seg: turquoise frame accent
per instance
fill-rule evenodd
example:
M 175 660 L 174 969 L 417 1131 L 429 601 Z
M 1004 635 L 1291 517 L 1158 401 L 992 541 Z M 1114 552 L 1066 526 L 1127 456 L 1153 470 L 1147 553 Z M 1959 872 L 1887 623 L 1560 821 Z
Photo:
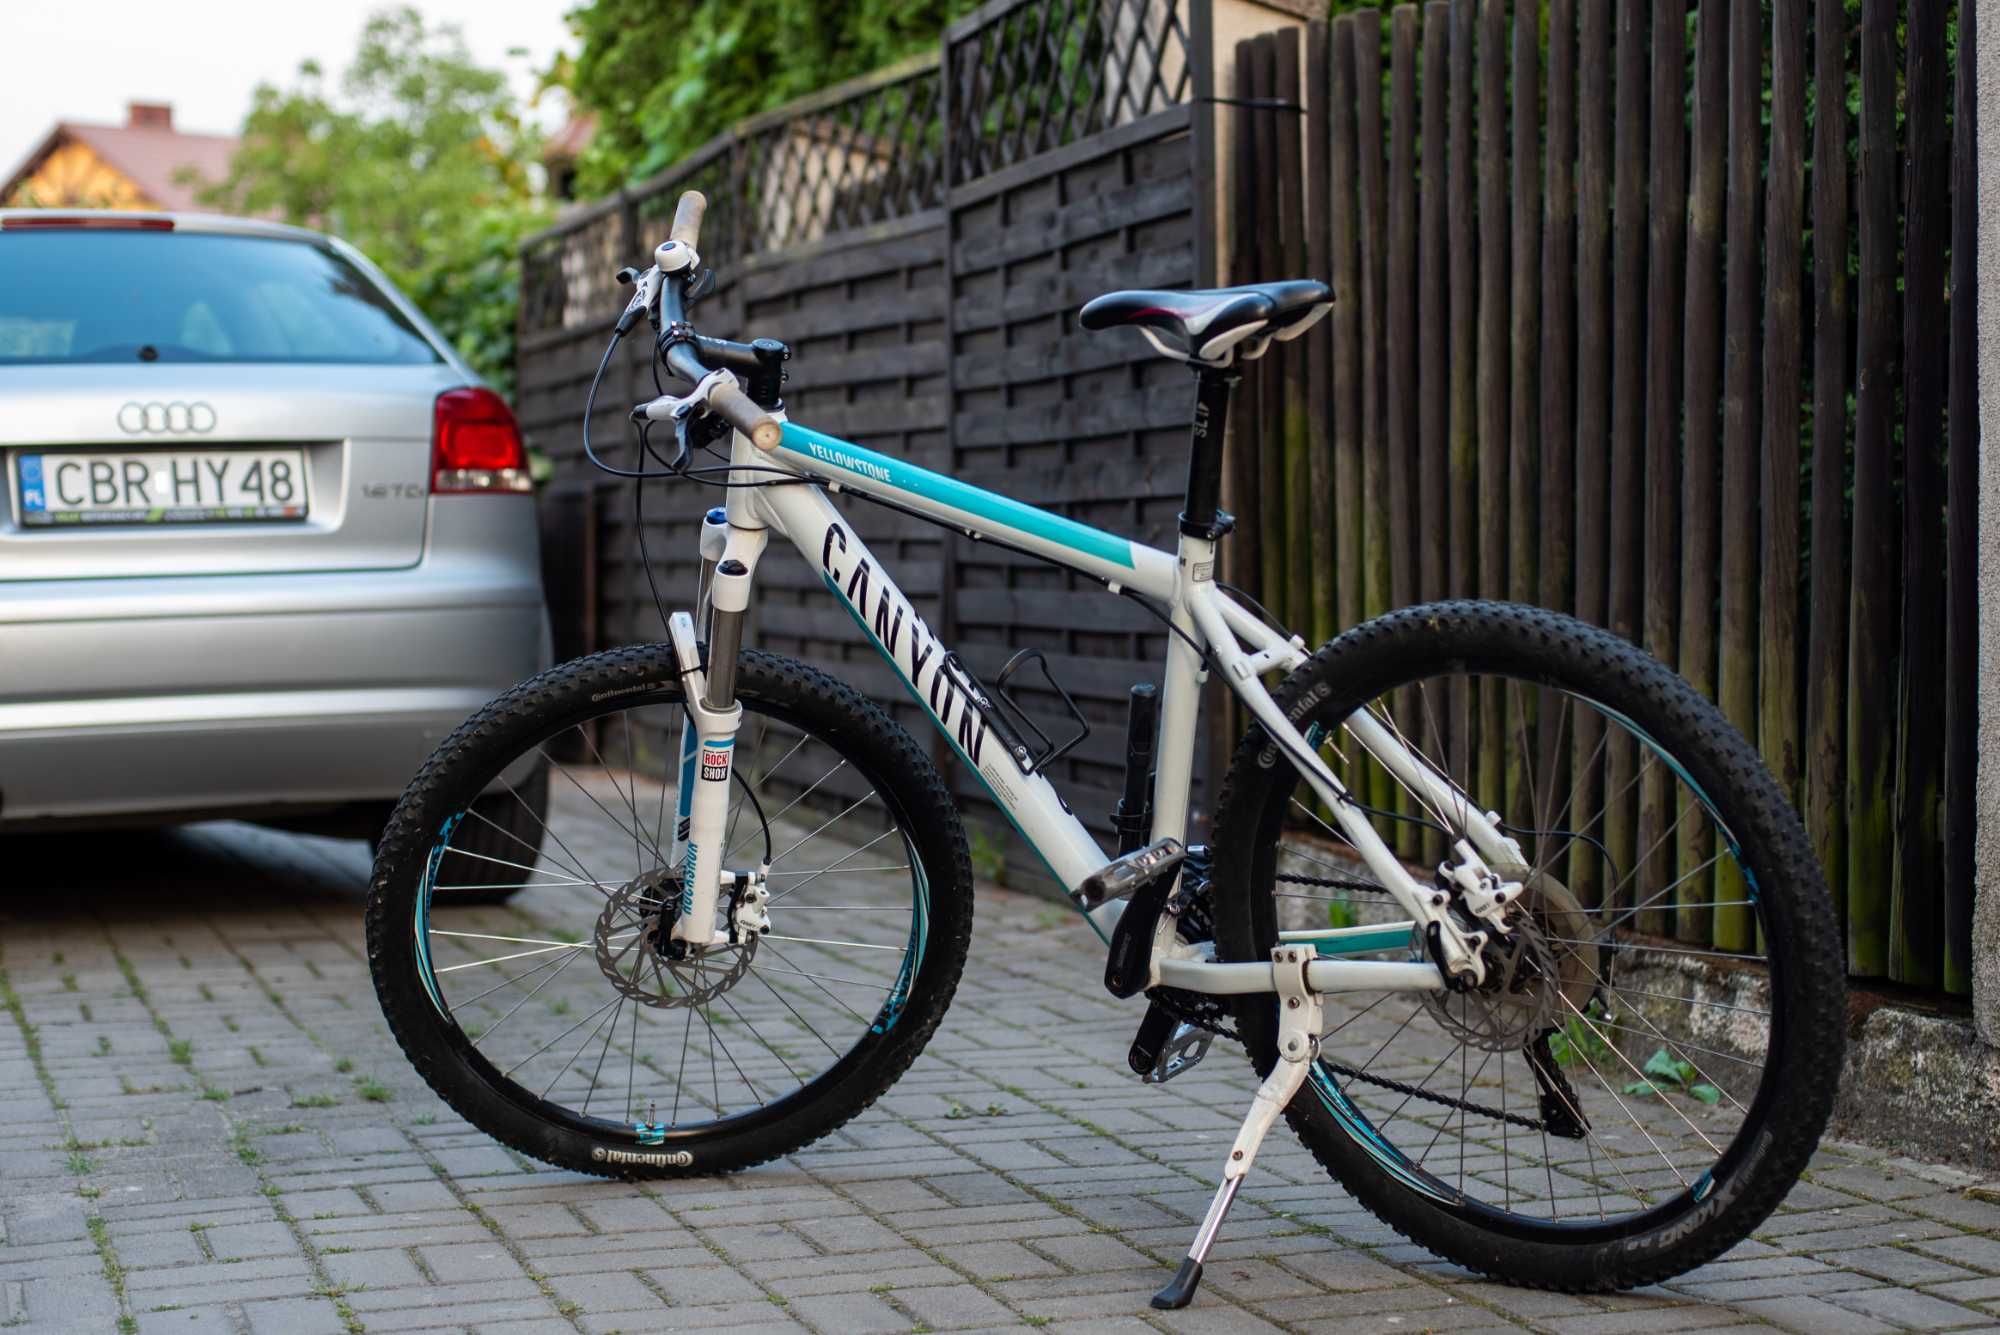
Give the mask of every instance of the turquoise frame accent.
M 1284 944 L 1313 946 L 1321 956 L 1347 956 L 1413 948 L 1415 940 L 1415 922 L 1402 922 L 1368 930 L 1347 929 L 1314 936 L 1299 936 L 1285 935 L 1282 939 Z
M 788 421 L 783 424 L 783 438 L 778 449 L 793 456 L 793 461 L 819 470 L 832 469 L 846 477 L 880 485 L 967 513 L 1002 528 L 1011 529 L 1115 565 L 1133 569 L 1136 563 L 1132 541 L 1033 506 Z

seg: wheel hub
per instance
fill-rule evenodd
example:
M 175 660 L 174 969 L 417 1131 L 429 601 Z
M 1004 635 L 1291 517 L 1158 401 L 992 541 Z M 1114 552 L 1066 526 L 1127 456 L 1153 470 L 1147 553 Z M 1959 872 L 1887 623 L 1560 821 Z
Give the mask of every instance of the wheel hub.
M 704 1005 L 728 992 L 747 975 L 758 944 L 754 936 L 739 944 L 690 949 L 670 936 L 679 913 L 680 889 L 677 877 L 667 868 L 657 868 L 611 891 L 595 925 L 594 948 L 597 965 L 616 991 L 640 1004 L 667 1009 Z

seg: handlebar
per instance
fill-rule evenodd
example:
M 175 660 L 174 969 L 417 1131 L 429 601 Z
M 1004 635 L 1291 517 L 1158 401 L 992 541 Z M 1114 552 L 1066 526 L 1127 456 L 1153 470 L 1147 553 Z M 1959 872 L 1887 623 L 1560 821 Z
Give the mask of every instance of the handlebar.
M 671 240 L 684 243 L 698 252 L 698 239 L 707 204 L 705 196 L 699 191 L 689 190 L 679 199 L 670 235 Z
M 706 399 L 707 408 L 750 439 L 761 450 L 770 451 L 780 443 L 783 428 L 777 418 L 753 401 L 729 374 L 712 387 Z M 702 192 L 689 190 L 680 197 L 669 238 L 698 256 L 699 233 L 708 202 Z M 714 369 L 703 364 L 696 340 L 685 339 L 668 344 L 662 358 L 671 373 L 692 384 L 698 384 Z M 659 296 L 659 318 L 666 327 L 685 322 L 685 287 L 695 276 L 695 265 L 665 276 Z

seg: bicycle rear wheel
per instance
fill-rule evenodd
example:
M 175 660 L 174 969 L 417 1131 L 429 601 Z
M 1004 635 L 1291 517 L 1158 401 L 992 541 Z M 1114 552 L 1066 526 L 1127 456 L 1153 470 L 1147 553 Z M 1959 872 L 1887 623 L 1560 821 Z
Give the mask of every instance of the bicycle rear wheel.
M 1754 751 L 1707 700 L 1632 644 L 1551 612 L 1486 602 L 1412 607 L 1354 628 L 1287 679 L 1277 698 L 1346 786 L 1356 807 L 1425 885 L 1463 831 L 1465 811 L 1434 810 L 1406 791 L 1340 727 L 1365 709 L 1500 819 L 1522 849 L 1521 865 L 1495 869 L 1527 887 L 1516 913 L 1517 945 L 1483 988 L 1464 992 L 1347 994 L 1330 1000 L 1319 1062 L 1288 1116 L 1323 1165 L 1381 1219 L 1440 1255 L 1508 1282 L 1592 1291 L 1652 1283 L 1704 1263 L 1747 1235 L 1798 1178 L 1826 1124 L 1842 1063 L 1843 980 L 1833 908 L 1799 822 Z M 1404 918 L 1260 729 L 1240 744 L 1218 809 L 1215 894 L 1219 954 L 1235 960 L 1265 959 L 1281 928 L 1340 926 Z M 1240 1008 L 1244 1037 L 1260 1071 L 1274 1061 L 1275 1007 L 1258 997 Z M 1407 937 L 1391 953 L 1426 957 Z
M 905 731 L 854 690 L 801 663 L 754 651 L 741 656 L 737 691 L 744 710 L 724 866 L 738 872 L 769 865 L 769 933 L 697 954 L 679 952 L 668 936 L 680 904 L 679 868 L 671 864 L 683 710 L 680 677 L 671 646 L 645 644 L 559 665 L 504 694 L 448 737 L 410 785 L 381 842 L 366 922 L 377 994 L 399 1043 L 433 1088 L 471 1122 L 516 1149 L 563 1167 L 611 1176 L 659 1176 L 728 1171 L 791 1152 L 845 1123 L 887 1089 L 922 1049 L 945 1011 L 963 965 L 971 924 L 971 875 L 965 835 L 942 778 Z M 497 799 L 530 808 L 518 785 L 537 772 L 546 774 L 548 819 L 530 840 L 512 836 L 486 813 Z M 519 896 L 503 910 L 453 906 L 462 885 L 492 886 L 502 870 Z

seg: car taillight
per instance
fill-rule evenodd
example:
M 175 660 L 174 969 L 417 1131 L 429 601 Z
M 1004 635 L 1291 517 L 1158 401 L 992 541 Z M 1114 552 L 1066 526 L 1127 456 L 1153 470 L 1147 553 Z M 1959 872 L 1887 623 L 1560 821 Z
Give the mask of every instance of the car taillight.
M 436 399 L 434 416 L 432 493 L 531 492 L 533 487 L 525 453 L 513 415 L 499 395 L 486 388 L 460 388 L 442 392 Z

